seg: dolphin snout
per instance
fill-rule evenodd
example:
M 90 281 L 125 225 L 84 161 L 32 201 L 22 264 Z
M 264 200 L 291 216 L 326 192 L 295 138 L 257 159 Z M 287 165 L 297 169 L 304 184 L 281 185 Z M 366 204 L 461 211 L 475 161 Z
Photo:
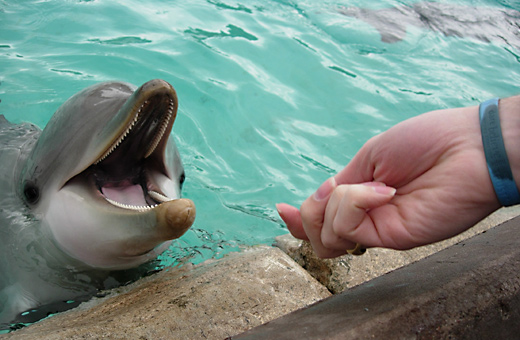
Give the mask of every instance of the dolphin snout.
M 194 203 L 189 199 L 178 199 L 166 202 L 165 202 L 152 209 L 156 212 L 157 222 L 157 230 L 161 233 L 165 240 L 169 240 L 178 238 L 184 234 L 191 226 L 195 220 L 196 212 Z

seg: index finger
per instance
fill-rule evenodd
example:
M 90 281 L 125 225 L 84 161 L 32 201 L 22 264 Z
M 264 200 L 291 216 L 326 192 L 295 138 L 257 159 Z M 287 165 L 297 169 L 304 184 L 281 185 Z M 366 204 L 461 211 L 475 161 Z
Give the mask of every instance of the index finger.
M 280 216 L 285 223 L 288 229 L 293 236 L 299 239 L 306 240 L 308 241 L 308 238 L 303 228 L 300 212 L 297 208 L 285 203 L 280 203 L 275 205 Z
M 323 258 L 327 258 L 339 256 L 346 253 L 346 251 L 330 249 L 324 246 L 322 242 L 321 237 L 325 214 L 326 208 L 331 194 L 336 187 L 336 183 L 333 177 L 331 177 L 320 186 L 316 193 L 312 195 L 304 201 L 300 209 L 301 217 L 303 228 L 317 256 Z

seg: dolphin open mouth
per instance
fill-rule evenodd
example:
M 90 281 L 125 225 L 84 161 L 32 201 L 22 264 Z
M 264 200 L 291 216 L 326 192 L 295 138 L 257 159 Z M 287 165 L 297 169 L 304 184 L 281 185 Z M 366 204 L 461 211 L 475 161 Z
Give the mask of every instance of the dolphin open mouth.
M 118 116 L 124 116 L 123 123 L 119 124 L 117 131 L 109 145 L 93 163 L 80 176 L 85 176 L 105 200 L 116 207 L 137 211 L 144 211 L 152 209 L 161 203 L 170 201 L 179 197 L 171 197 L 161 188 L 162 178 L 169 178 L 164 162 L 164 150 L 176 116 L 177 108 L 177 99 L 174 89 L 167 83 L 161 80 L 154 80 L 143 85 L 132 95 L 119 111 Z M 181 174 L 180 182 L 181 186 L 185 174 Z M 170 192 L 170 196 L 175 195 Z

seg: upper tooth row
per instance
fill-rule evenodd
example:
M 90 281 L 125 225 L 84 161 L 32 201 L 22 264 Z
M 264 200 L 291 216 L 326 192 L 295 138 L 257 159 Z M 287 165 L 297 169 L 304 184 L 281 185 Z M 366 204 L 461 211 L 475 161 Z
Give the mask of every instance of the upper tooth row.
M 162 122 L 158 132 L 155 137 L 150 146 L 147 153 L 145 154 L 145 158 L 149 157 L 153 152 L 159 143 L 163 136 L 166 130 L 170 120 L 173 114 L 174 106 L 173 100 L 170 99 L 170 105 L 167 113 L 165 118 Z
M 126 137 L 129 133 L 138 120 L 141 114 L 142 108 L 149 102 L 145 101 L 138 110 L 137 113 L 132 121 L 126 129 L 125 131 L 116 142 L 114 142 L 110 148 L 94 163 L 97 164 L 107 158 L 121 143 Z

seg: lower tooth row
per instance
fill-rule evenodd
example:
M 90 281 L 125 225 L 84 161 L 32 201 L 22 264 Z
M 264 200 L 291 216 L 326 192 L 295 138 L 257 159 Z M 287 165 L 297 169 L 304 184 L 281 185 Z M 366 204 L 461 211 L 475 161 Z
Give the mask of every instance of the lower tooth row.
M 113 205 L 121 208 L 126 209 L 138 211 L 146 211 L 154 208 L 158 206 L 158 204 L 153 205 L 149 206 L 137 206 L 121 203 L 105 197 L 106 200 Z M 155 191 L 149 191 L 148 193 L 150 197 L 157 201 L 162 203 L 165 202 L 171 201 L 172 199 Z
M 172 200 L 172 199 L 155 191 L 148 191 L 149 196 L 153 199 L 157 201 L 162 203 L 163 202 L 167 202 Z
M 124 204 L 110 199 L 106 197 L 105 198 L 106 200 L 113 205 L 124 209 L 139 211 L 146 211 L 154 208 L 158 205 L 146 206 L 136 206 Z

